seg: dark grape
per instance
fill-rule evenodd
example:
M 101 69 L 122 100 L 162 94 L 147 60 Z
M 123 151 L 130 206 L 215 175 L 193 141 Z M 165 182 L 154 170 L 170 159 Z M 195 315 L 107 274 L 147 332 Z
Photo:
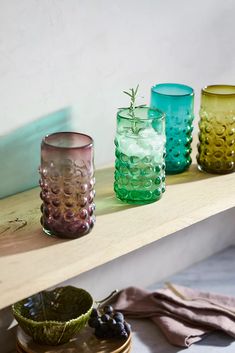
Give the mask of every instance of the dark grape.
M 111 327 L 115 327 L 116 323 L 117 322 L 113 319 L 111 317 L 108 321 L 108 325 Z
M 88 322 L 89 326 L 93 328 L 99 328 L 101 326 L 101 322 L 100 318 L 96 317 L 91 317 Z
M 107 323 L 103 323 L 101 326 L 101 330 L 105 333 L 107 333 L 109 331 L 109 327 Z
M 116 312 L 113 317 L 117 322 L 124 322 L 124 317 L 122 313 L 120 312 Z
M 91 312 L 90 318 L 91 317 L 98 317 L 99 315 L 98 310 L 94 308 L 93 308 Z
M 99 310 L 94 308 L 92 311 L 90 318 L 88 322 L 89 326 L 95 329 L 94 333 L 97 338 L 102 339 L 116 338 L 117 339 L 125 339 L 129 337 L 130 331 L 130 325 L 126 322 L 122 313 L 120 312 L 115 312 L 112 307 L 112 306 L 108 305 Z
M 105 334 L 105 338 L 108 339 L 106 338 L 111 338 L 115 337 L 115 334 L 112 329 L 109 329 Z
M 104 323 L 109 321 L 110 317 L 108 314 L 103 314 L 101 317 L 101 319 Z
M 125 330 L 127 333 L 129 335 L 131 331 L 131 325 L 129 324 L 125 321 L 124 322 L 124 326 Z
M 117 322 L 115 326 L 115 330 L 118 334 L 119 333 L 124 330 L 125 330 L 124 324 L 120 322 Z
M 106 305 L 105 307 L 104 305 L 103 312 L 106 314 L 111 315 L 113 312 L 113 307 L 110 305 Z
M 98 338 L 105 338 L 105 334 L 102 330 L 100 326 L 99 328 L 95 329 L 95 336 Z
M 88 325 L 93 328 L 95 328 L 93 324 L 93 318 L 90 317 L 88 321 Z
M 124 330 L 120 332 L 119 335 L 120 338 L 128 338 L 128 335 L 126 331 Z
M 100 327 L 98 327 L 95 331 L 95 335 L 99 338 L 106 338 L 110 337 L 111 339 L 110 329 L 107 323 L 102 323 Z

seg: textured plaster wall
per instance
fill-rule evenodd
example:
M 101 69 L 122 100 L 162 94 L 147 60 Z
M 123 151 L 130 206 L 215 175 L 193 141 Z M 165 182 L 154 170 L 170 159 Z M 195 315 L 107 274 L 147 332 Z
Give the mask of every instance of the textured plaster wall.
M 95 139 L 96 155 L 96 165 L 106 164 L 113 160 L 113 139 L 115 128 L 115 116 L 117 108 L 127 104 L 127 98 L 121 92 L 139 83 L 144 99 L 140 99 L 140 103 L 148 102 L 150 87 L 157 82 L 181 82 L 194 86 L 197 95 L 195 111 L 197 116 L 200 87 L 213 83 L 234 83 L 235 75 L 235 43 L 234 39 L 235 27 L 234 17 L 235 11 L 235 0 L 200 0 L 196 1 L 180 0 L 113 0 L 0 0 L 0 136 L 14 129 L 53 111 L 70 106 L 72 110 L 74 128 L 92 135 Z

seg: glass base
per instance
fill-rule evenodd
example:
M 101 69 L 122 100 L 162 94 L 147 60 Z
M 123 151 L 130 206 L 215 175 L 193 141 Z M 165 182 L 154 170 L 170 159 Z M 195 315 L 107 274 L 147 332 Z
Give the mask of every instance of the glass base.
M 229 174 L 235 172 L 235 169 L 229 170 L 221 170 L 221 169 L 219 170 L 208 168 L 204 166 L 198 164 L 198 169 L 202 172 L 208 173 L 212 174 L 221 175 Z
M 47 235 L 51 236 L 52 237 L 56 237 L 56 235 L 51 232 L 51 231 L 46 229 L 46 228 L 43 227 L 43 232 Z
M 43 227 L 43 231 L 45 234 L 50 236 L 51 237 L 65 239 L 75 239 L 80 238 L 88 234 L 91 230 L 91 229 L 86 232 L 82 234 L 66 234 L 54 233 L 54 232 Z
M 167 170 L 166 168 L 166 175 L 174 175 L 182 173 L 188 170 L 189 168 L 189 166 L 186 166 L 188 167 L 178 170 Z
M 143 205 L 153 203 L 161 199 L 161 195 L 160 197 L 156 199 L 146 200 L 138 200 L 128 199 L 124 199 L 120 197 L 116 194 L 117 199 L 118 199 L 123 202 L 127 204 L 139 205 Z

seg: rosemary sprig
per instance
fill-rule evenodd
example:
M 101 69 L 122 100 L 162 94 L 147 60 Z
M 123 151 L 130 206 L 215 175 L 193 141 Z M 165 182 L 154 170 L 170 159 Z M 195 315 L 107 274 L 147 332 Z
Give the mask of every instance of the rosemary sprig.
M 122 92 L 126 94 L 131 98 L 130 102 L 130 106 L 128 107 L 129 111 L 129 114 L 132 118 L 133 119 L 132 124 L 132 130 L 134 134 L 138 134 L 139 131 L 137 127 L 138 119 L 135 115 L 135 110 L 136 108 L 140 108 L 145 106 L 145 104 L 143 105 L 136 105 L 136 100 L 139 87 L 139 83 L 134 90 L 133 88 L 129 89 L 130 92 L 126 91 L 124 91 Z
M 131 92 L 125 91 L 122 92 L 126 94 L 131 98 L 129 109 L 129 113 L 134 120 L 135 116 L 136 100 L 138 90 L 139 88 L 139 83 L 135 89 L 131 88 L 129 91 Z

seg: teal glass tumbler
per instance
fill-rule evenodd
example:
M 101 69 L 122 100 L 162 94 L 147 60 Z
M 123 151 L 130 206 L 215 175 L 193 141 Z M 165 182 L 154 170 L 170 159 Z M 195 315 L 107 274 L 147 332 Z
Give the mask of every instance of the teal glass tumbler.
M 192 162 L 191 155 L 192 148 L 191 150 L 194 113 L 194 90 L 190 87 L 185 85 L 173 83 L 164 83 L 162 84 L 158 84 L 152 87 L 151 92 L 151 108 L 157 108 L 166 113 L 166 174 L 176 174 L 187 170 Z
M 117 127 L 115 139 L 116 150 L 115 151 L 116 158 L 115 165 L 115 174 L 114 189 L 117 198 L 127 203 L 134 204 L 144 204 L 153 202 L 159 200 L 165 190 L 165 114 L 156 109 L 151 109 L 147 107 L 140 107 L 131 112 L 129 108 L 120 109 L 117 114 Z

